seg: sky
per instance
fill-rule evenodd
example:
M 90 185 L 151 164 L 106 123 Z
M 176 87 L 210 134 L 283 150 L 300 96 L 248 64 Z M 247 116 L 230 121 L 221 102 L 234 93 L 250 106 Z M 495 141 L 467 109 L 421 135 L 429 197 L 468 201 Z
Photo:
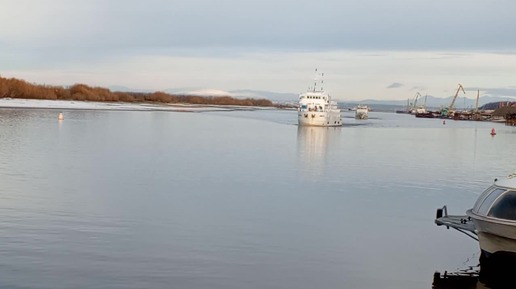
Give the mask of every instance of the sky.
M 445 98 L 454 95 L 459 83 L 465 87 L 467 97 L 475 98 L 479 89 L 481 95 L 516 97 L 516 16 L 516 1 L 510 0 L 286 0 L 144 0 L 0 0 L 0 76 L 21 78 L 33 83 L 55 85 L 71 85 L 77 83 L 106 87 L 121 86 L 136 90 L 198 90 L 207 89 L 228 91 L 246 89 L 288 93 L 302 93 L 312 84 L 315 68 L 325 74 L 325 88 L 338 101 L 370 99 L 387 100 L 405 100 L 418 94 Z

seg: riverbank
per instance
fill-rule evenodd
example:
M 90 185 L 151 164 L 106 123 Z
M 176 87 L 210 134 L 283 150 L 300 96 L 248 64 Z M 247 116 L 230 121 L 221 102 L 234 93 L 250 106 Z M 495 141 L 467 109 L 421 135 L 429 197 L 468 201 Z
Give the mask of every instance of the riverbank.
M 164 111 L 187 112 L 225 111 L 244 110 L 270 109 L 272 108 L 225 105 L 207 105 L 185 104 L 166 104 L 144 103 L 112 102 L 69 101 L 67 100 L 47 100 L 25 99 L 0 98 L 0 108 L 28 108 L 51 109 L 60 109 L 91 110 L 114 110 L 137 111 Z

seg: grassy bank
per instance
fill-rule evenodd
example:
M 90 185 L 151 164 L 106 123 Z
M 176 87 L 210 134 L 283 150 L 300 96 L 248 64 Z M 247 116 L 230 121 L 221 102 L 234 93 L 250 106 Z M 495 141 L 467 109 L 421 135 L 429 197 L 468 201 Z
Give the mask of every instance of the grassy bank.
M 252 98 L 240 99 L 228 96 L 209 96 L 179 95 L 162 92 L 145 93 L 135 92 L 113 92 L 106 88 L 98 87 L 92 87 L 85 84 L 75 84 L 69 87 L 33 84 L 20 79 L 0 77 L 0 98 L 40 99 L 51 100 L 70 100 L 85 101 L 108 102 L 123 102 L 146 103 L 144 102 L 159 103 L 196 104 L 203 105 L 225 105 L 248 106 L 270 107 L 274 106 L 270 100 L 264 99 L 256 99 Z

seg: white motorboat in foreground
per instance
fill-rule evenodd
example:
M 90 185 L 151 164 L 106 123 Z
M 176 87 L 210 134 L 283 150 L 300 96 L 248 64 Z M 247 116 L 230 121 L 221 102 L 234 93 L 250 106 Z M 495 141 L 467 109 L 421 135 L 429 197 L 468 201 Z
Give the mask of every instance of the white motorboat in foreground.
M 479 241 L 481 252 L 480 263 L 481 267 L 489 267 L 502 264 L 506 265 L 509 259 L 513 269 L 516 264 L 516 174 L 513 174 L 501 180 L 495 179 L 494 184 L 484 191 L 477 200 L 473 208 L 466 211 L 466 215 L 448 215 L 446 206 L 441 209 L 438 209 L 435 221 L 436 225 L 441 225 L 458 230 Z
M 502 180 L 498 180 L 479 197 L 474 207 L 466 212 L 467 216 L 473 220 L 478 236 L 481 249 L 486 252 L 491 254 L 499 251 L 504 251 L 516 253 L 516 174 L 513 174 L 506 179 Z
M 323 80 L 322 79 L 323 74 L 322 73 L 318 79 L 316 76 L 314 87 L 308 89 L 308 91 L 299 95 L 298 122 L 299 125 L 308 126 L 321 126 L 325 127 L 332 126 L 341 126 L 342 124 L 341 113 L 335 101 L 332 101 L 330 96 L 322 87 Z M 319 88 L 317 86 L 319 82 Z

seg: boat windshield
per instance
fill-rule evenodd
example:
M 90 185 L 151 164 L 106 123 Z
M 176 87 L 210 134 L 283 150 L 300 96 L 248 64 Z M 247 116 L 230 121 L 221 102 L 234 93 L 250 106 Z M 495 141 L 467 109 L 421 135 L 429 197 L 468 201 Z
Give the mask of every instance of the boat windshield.
M 473 211 L 478 212 L 480 206 L 486 198 L 491 192 L 497 188 L 497 187 L 493 185 L 485 190 L 479 197 L 476 202 L 473 208 Z
M 491 191 L 491 192 L 484 200 L 478 209 L 478 214 L 481 215 L 486 216 L 488 211 L 492 206 L 492 205 L 502 193 L 503 193 L 508 189 L 500 188 L 496 188 L 495 190 Z
M 516 220 L 516 191 L 509 191 L 501 197 L 494 203 L 489 212 L 488 216 L 502 219 L 511 220 Z

